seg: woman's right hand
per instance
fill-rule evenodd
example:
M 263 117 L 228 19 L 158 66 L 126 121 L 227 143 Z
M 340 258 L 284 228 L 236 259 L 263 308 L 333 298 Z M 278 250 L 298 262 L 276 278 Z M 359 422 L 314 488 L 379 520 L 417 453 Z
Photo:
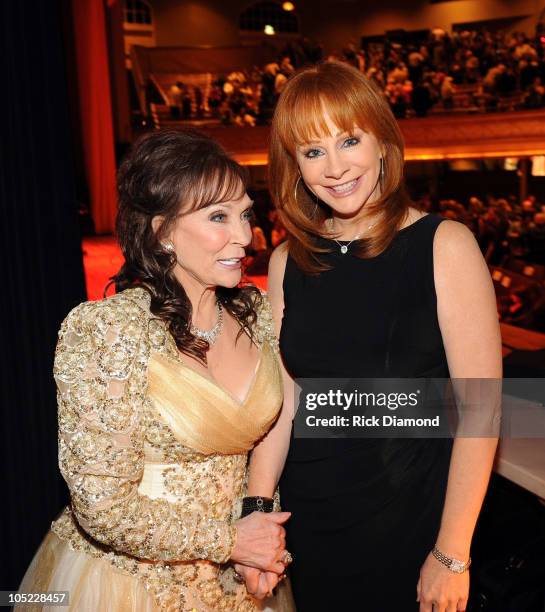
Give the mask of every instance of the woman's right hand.
M 270 571 L 281 575 L 285 570 L 285 566 L 281 559 L 285 550 L 285 531 L 282 525 L 292 514 L 288 512 L 274 512 L 268 513 L 255 512 L 235 522 L 237 533 L 236 543 L 231 556 L 231 561 L 265 571 Z

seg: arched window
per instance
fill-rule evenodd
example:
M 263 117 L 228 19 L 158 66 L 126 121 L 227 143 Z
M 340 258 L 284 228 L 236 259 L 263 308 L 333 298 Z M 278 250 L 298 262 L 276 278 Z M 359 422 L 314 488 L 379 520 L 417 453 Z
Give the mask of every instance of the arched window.
M 148 2 L 144 0 L 123 0 L 123 14 L 124 22 L 123 24 L 126 67 L 130 69 L 132 67 L 131 50 L 133 46 L 139 46 L 154 47 L 156 44 L 152 5 Z
M 279 3 L 272 1 L 263 1 L 254 3 L 245 10 L 240 16 L 240 30 L 255 32 L 264 32 L 267 25 L 269 33 L 298 33 L 299 30 L 297 17 L 292 10 L 286 10 L 283 5 L 291 4 L 293 9 L 293 3 Z M 270 32 L 270 28 L 274 29 Z
M 152 25 L 152 13 L 150 5 L 143 0 L 125 0 L 124 5 L 124 19 L 125 23 L 134 24 L 139 24 Z

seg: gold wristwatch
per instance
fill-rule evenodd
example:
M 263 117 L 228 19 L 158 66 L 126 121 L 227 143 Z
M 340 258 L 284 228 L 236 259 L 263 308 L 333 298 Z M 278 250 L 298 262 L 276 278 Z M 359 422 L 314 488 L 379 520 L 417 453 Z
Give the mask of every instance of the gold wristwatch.
M 466 562 L 461 561 L 454 558 L 450 558 L 437 549 L 435 546 L 432 551 L 433 556 L 439 561 L 447 567 L 452 572 L 460 574 L 465 572 L 469 567 L 471 563 L 471 558 Z

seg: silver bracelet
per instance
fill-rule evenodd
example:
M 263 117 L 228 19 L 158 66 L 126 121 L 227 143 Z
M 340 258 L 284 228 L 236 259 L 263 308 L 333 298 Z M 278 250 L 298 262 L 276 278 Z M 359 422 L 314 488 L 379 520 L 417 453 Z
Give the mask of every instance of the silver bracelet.
M 471 564 L 471 556 L 467 562 L 460 561 L 454 558 L 449 557 L 443 553 L 435 546 L 432 551 L 433 556 L 444 565 L 451 571 L 459 574 L 464 573 L 468 569 Z

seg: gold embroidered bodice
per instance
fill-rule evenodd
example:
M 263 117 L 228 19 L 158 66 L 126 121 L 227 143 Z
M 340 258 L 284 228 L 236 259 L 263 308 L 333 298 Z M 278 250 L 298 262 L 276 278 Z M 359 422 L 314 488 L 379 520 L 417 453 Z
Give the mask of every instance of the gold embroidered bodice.
M 242 403 L 209 379 L 184 365 L 173 339 L 162 322 L 154 319 L 149 310 L 149 296 L 144 289 L 130 289 L 101 302 L 87 302 L 73 309 L 61 326 L 53 371 L 58 388 L 59 468 L 70 489 L 71 503 L 51 526 L 54 532 L 74 549 L 109 560 L 114 566 L 143 580 L 161 608 L 169 610 L 255 610 L 254 602 L 246 594 L 244 586 L 232 581 L 232 570 L 223 564 L 230 558 L 236 533 L 233 523 L 239 516 L 240 500 L 244 494 L 248 453 L 274 422 L 282 402 L 282 385 L 270 307 L 264 295 L 253 334 L 261 350 L 251 387 Z

